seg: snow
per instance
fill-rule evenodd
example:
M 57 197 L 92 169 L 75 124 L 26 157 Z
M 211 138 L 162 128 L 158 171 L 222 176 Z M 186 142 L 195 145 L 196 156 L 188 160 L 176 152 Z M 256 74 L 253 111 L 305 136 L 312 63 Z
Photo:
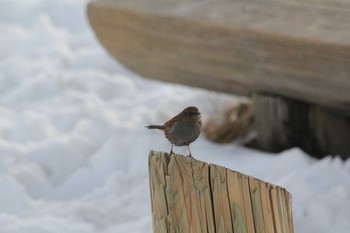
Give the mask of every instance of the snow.
M 86 16 L 86 0 L 0 0 L 0 126 L 0 233 L 25 233 L 60 233 L 64 232 L 81 233 L 119 233 L 130 232 L 137 233 L 152 232 L 148 176 L 148 153 L 150 149 L 168 151 L 171 147 L 159 132 L 146 130 L 144 126 L 151 123 L 162 123 L 187 106 L 194 105 L 199 107 L 204 120 L 214 111 L 232 103 L 239 98 L 207 91 L 146 80 L 131 72 L 113 60 L 99 44 L 89 26 Z M 276 155 L 245 148 L 236 143 L 220 145 L 207 141 L 202 135 L 191 147 L 194 156 L 198 159 L 230 168 L 285 187 L 293 194 L 293 200 L 295 232 L 302 233 L 335 233 L 350 232 L 350 160 L 342 161 L 338 156 L 315 160 L 296 147 Z M 175 148 L 177 153 L 186 153 L 186 148 Z

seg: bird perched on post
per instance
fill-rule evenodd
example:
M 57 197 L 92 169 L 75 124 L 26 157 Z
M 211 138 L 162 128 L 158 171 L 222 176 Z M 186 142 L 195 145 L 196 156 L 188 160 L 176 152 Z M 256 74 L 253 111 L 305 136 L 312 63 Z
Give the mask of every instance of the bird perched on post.
M 171 143 L 171 148 L 170 155 L 173 154 L 173 146 L 187 146 L 189 151 L 188 157 L 192 157 L 191 151 L 189 145 L 197 139 L 200 134 L 202 122 L 201 121 L 200 113 L 197 107 L 191 106 L 186 108 L 181 112 L 177 115 L 162 125 L 149 125 L 145 128 L 152 129 L 157 129 L 163 131 L 165 136 Z

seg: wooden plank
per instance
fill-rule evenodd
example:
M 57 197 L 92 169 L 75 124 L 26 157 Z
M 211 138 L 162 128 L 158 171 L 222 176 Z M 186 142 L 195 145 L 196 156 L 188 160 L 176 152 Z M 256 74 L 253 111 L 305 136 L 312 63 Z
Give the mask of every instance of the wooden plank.
M 275 188 L 271 188 L 270 192 L 271 200 L 271 206 L 274 218 L 274 226 L 277 232 L 285 233 L 284 231 L 284 227 L 282 226 L 283 222 L 280 214 L 279 211 L 280 210 L 277 205 L 278 205 L 279 202 L 277 193 L 277 189 Z
M 172 229 L 171 227 L 171 232 L 191 232 L 195 233 L 210 232 L 214 232 L 212 208 L 211 207 L 211 199 L 209 195 L 210 192 L 208 183 L 209 177 L 209 168 L 207 164 L 204 164 L 192 159 L 181 156 L 174 155 L 172 160 L 170 161 L 168 169 L 170 178 L 168 197 L 167 199 L 170 204 L 169 207 L 174 210 L 169 213 L 169 222 L 171 226 L 177 226 Z M 210 224 L 200 224 L 204 222 Z
M 287 205 L 287 210 L 286 210 L 288 213 L 288 227 L 290 232 L 294 232 L 293 217 L 292 212 L 293 212 L 291 208 L 292 208 L 292 197 L 290 193 L 288 192 L 284 192 L 284 196 L 285 202 Z
M 177 1 L 165 0 L 109 0 L 89 3 L 88 17 L 97 36 L 106 49 L 122 63 L 136 72 L 150 78 L 200 87 L 236 94 L 249 95 L 255 92 L 264 92 L 297 99 L 340 110 L 350 114 L 350 23 L 350 4 L 341 0 L 335 1 L 294 0 L 290 1 L 268 0 L 233 1 L 225 0 L 181 0 Z
M 209 166 L 207 164 L 181 156 L 173 155 L 172 159 L 168 160 L 168 155 L 161 153 L 151 151 L 149 159 L 150 177 L 150 182 L 152 201 L 153 224 L 154 232 L 175 232 L 214 233 L 214 225 L 209 183 Z
M 227 183 L 227 178 L 226 169 L 222 167 L 214 165 L 210 165 L 210 172 L 211 186 L 213 198 L 214 219 L 216 227 L 215 232 L 222 233 L 233 233 L 233 225 L 228 194 Z
M 252 233 L 256 232 L 255 229 L 254 223 L 252 206 L 250 193 L 249 178 L 248 176 L 241 174 L 241 178 L 242 192 L 244 204 L 245 214 L 245 218 L 247 225 L 247 233 Z
M 170 158 L 166 153 L 151 151 L 149 157 L 149 169 L 153 227 L 155 233 L 181 233 L 185 232 L 202 233 L 293 233 L 292 211 L 290 194 L 284 189 L 249 176 L 215 165 L 206 163 L 179 155 L 174 155 Z
M 248 179 L 241 174 L 237 172 L 227 171 L 227 182 L 229 186 L 228 188 L 229 198 L 231 210 L 231 215 L 233 220 L 234 232 L 237 233 L 255 233 L 250 198 L 250 194 L 248 190 Z
M 168 0 L 103 0 L 98 2 L 109 6 L 132 11 L 141 11 L 150 14 L 187 18 L 192 20 L 218 24 L 233 27 L 250 29 L 273 33 L 278 33 L 294 37 L 300 37 L 308 39 L 335 42 L 342 44 L 349 44 L 350 33 L 349 26 L 350 17 L 348 13 L 350 10 L 350 3 L 339 0 L 334 1 L 328 0 L 292 0 L 288 1 L 274 0 L 252 0 L 248 1 L 240 0 L 180 0 L 176 1 Z M 290 17 L 294 17 L 292 21 Z
M 275 226 L 276 232 L 286 233 L 290 232 L 286 221 L 288 217 L 284 215 L 284 207 L 280 205 L 284 203 L 284 201 L 280 193 L 281 190 L 279 188 L 273 187 L 270 191 L 272 208 L 273 212 L 274 220 L 275 220 L 274 224 Z
M 258 233 L 268 233 L 270 232 L 266 232 L 265 221 L 263 208 L 261 196 L 261 192 L 259 182 L 260 181 L 252 177 L 249 177 L 250 194 L 253 216 L 255 227 L 255 232 Z
M 154 233 L 165 233 L 169 232 L 168 229 L 168 224 L 167 220 L 168 212 L 168 208 L 166 190 L 166 183 L 167 165 L 168 161 L 166 156 L 161 153 L 151 151 L 149 158 L 149 166 L 150 192 L 152 197 L 151 201 L 152 213 L 152 218 Z
M 265 231 L 269 233 L 280 232 L 274 229 L 274 221 L 275 220 L 272 212 L 271 202 L 270 191 L 272 188 L 272 186 L 266 183 L 261 182 L 260 184 L 261 196 L 261 201 L 264 218 L 265 222 L 266 222 L 265 227 Z

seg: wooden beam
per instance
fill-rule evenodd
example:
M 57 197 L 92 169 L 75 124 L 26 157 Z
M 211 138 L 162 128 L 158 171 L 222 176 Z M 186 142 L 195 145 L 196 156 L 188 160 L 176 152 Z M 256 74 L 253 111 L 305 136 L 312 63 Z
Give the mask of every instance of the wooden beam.
M 181 233 L 185 232 L 200 233 L 293 233 L 291 195 L 284 189 L 249 176 L 213 164 L 209 164 L 193 159 L 179 155 L 174 155 L 170 157 L 167 153 L 151 151 L 149 155 L 149 170 L 152 210 L 153 228 L 155 233 Z
M 293 0 L 289 1 L 271 0 L 239 0 L 235 1 L 225 0 L 114 0 L 91 2 L 88 7 L 88 18 L 98 38 L 107 50 L 122 63 L 134 71 L 149 78 L 195 86 L 234 94 L 247 95 L 257 92 L 274 94 L 320 105 L 350 113 L 350 4 L 340 0 Z

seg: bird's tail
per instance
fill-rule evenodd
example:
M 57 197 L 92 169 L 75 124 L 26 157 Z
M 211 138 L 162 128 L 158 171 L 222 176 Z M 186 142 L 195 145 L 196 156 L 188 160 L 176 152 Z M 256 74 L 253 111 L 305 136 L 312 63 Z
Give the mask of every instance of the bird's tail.
M 165 129 L 165 127 L 161 125 L 149 125 L 144 127 L 147 127 L 145 128 L 152 129 L 156 129 L 164 131 Z

